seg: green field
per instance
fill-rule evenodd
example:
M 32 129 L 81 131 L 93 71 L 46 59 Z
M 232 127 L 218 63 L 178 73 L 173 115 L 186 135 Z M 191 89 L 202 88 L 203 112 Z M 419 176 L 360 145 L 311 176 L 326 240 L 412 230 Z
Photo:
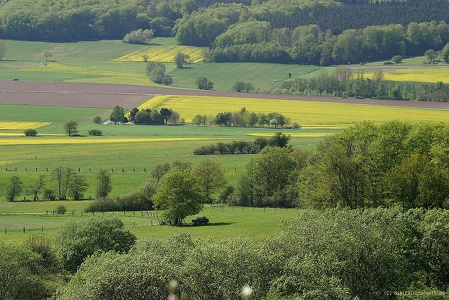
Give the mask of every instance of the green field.
M 0 122 L 52 122 L 48 126 L 38 129 L 38 137 L 25 137 L 22 130 L 0 130 L 0 199 L 4 199 L 4 187 L 12 176 L 19 176 L 25 188 L 17 200 L 32 199 L 25 191 L 41 175 L 45 175 L 46 188 L 54 187 L 50 172 L 58 167 L 69 167 L 85 176 L 90 185 L 84 197 L 89 198 L 95 195 L 96 173 L 101 169 L 109 170 L 112 180 L 112 197 L 122 196 L 135 190 L 151 176 L 150 172 L 156 165 L 177 160 L 188 162 L 194 167 L 207 158 L 222 164 L 228 184 L 235 185 L 253 155 L 193 156 L 193 150 L 203 145 L 238 140 L 252 141 L 258 136 L 268 137 L 279 131 L 271 128 L 241 128 L 206 126 L 146 126 L 100 125 L 92 124 L 93 117 L 98 115 L 105 119 L 109 117 L 111 109 L 18 105 L 0 105 Z M 4 61 L 0 61 L 0 81 L 15 78 L 26 81 L 58 81 L 97 82 L 152 85 L 145 74 L 145 64 L 141 62 L 117 62 L 112 60 L 142 49 L 147 46 L 125 44 L 120 41 L 108 41 L 65 43 L 53 43 L 6 41 L 7 53 Z M 449 111 L 439 110 L 315 102 L 245 99 L 243 93 L 241 98 L 235 99 L 207 98 L 173 98 L 169 105 L 188 121 L 197 113 L 209 115 L 224 111 L 238 111 L 243 107 L 255 112 L 281 112 L 302 126 L 300 130 L 285 129 L 282 133 L 291 135 L 290 144 L 295 148 L 313 150 L 325 135 L 337 133 L 343 128 L 364 120 L 379 122 L 398 120 L 413 122 L 426 121 L 448 123 Z M 250 209 L 226 207 L 207 207 L 199 214 L 208 216 L 213 224 L 207 228 L 156 226 L 158 218 L 131 212 L 118 212 L 128 228 L 140 238 L 167 237 L 179 231 L 188 231 L 195 237 L 213 236 L 221 238 L 239 235 L 251 238 L 262 237 L 278 230 L 280 219 L 293 217 L 296 210 Z M 214 81 L 216 89 L 229 91 L 234 81 L 252 82 L 256 90 L 263 91 L 287 79 L 288 75 L 310 77 L 319 73 L 319 67 L 306 66 L 242 63 L 196 63 L 177 71 L 173 64 L 167 64 L 167 69 L 178 87 L 195 88 L 195 79 L 200 76 L 205 76 Z M 22 201 L 11 203 L 0 201 L 0 232 L 2 240 L 14 242 L 24 241 L 30 234 L 42 232 L 51 236 L 69 219 L 88 218 L 86 214 L 80 215 L 90 200 L 80 201 L 64 201 L 68 214 L 63 216 L 50 214 L 61 203 Z M 66 137 L 61 125 L 68 119 L 78 120 L 79 137 Z M 173 39 L 155 39 L 153 47 L 160 45 L 173 44 Z M 91 137 L 86 133 L 91 129 L 100 129 L 104 134 L 100 137 Z M 46 49 L 54 55 L 45 63 L 43 53 Z
M 155 38 L 150 46 L 128 44 L 118 41 L 97 41 L 66 43 L 59 43 L 16 41 L 9 40 L 5 41 L 7 51 L 3 61 L 0 61 L 0 80 L 10 80 L 15 77 L 25 81 L 62 81 L 100 83 L 115 83 L 145 85 L 154 85 L 145 74 L 145 63 L 132 61 L 114 61 L 122 56 L 147 49 L 176 44 L 174 38 Z M 257 90 L 266 90 L 284 80 L 288 79 L 288 72 L 294 77 L 316 75 L 321 67 L 311 66 L 266 64 L 254 63 L 243 64 L 227 63 L 202 63 L 190 64 L 182 70 L 176 70 L 174 63 L 166 63 L 167 71 L 174 79 L 173 86 L 187 88 L 196 88 L 195 80 L 199 77 L 204 76 L 212 80 L 215 84 L 215 90 L 230 90 L 235 81 L 251 82 Z M 45 61 L 44 51 L 48 51 L 53 55 Z
M 150 239 L 155 238 L 166 239 L 177 233 L 188 231 L 193 238 L 206 238 L 211 237 L 219 239 L 238 236 L 250 239 L 257 239 L 266 238 L 278 231 L 282 220 L 288 220 L 294 218 L 297 214 L 297 210 L 293 209 L 257 208 L 252 208 L 221 206 L 207 206 L 197 216 L 206 215 L 210 220 L 210 226 L 195 227 L 190 225 L 195 216 L 188 217 L 185 221 L 186 227 L 159 226 L 160 216 L 157 212 L 125 212 L 105 213 L 105 215 L 118 216 L 124 222 L 126 229 L 131 231 L 140 239 Z M 87 206 L 90 201 L 84 201 L 23 202 L 10 203 L 6 202 L 0 202 L 0 237 L 2 241 L 16 243 L 26 241 L 30 235 L 41 234 L 52 237 L 56 234 L 60 227 L 69 220 L 80 220 L 92 217 L 92 214 L 82 213 L 83 209 Z M 67 209 L 67 213 L 63 215 L 52 214 L 58 205 L 64 205 Z M 103 215 L 103 213 L 96 213 L 95 215 Z

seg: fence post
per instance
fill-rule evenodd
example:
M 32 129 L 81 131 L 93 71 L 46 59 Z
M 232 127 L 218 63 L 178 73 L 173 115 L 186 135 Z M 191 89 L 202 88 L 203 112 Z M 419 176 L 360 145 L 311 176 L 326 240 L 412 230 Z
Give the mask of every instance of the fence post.
M 26 231 L 25 227 L 23 227 L 23 233 L 27 232 Z
M 7 234 L 7 228 L 5 228 L 5 234 Z

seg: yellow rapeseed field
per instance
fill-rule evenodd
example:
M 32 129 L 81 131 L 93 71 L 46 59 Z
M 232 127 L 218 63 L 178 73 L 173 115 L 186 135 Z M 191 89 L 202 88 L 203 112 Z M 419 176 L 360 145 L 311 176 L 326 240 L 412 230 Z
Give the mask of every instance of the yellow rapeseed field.
M 343 128 L 358 122 L 369 120 L 375 122 L 383 122 L 393 120 L 397 120 L 413 122 L 427 121 L 430 122 L 449 122 L 449 111 L 432 109 L 408 108 L 404 107 L 326 102 L 300 101 L 294 100 L 256 99 L 242 98 L 193 96 L 157 96 L 142 104 L 139 108 L 157 108 L 166 107 L 177 111 L 187 122 L 191 122 L 194 116 L 198 114 L 207 116 L 211 115 L 215 116 L 218 112 L 234 112 L 239 110 L 244 107 L 250 112 L 263 113 L 278 112 L 291 119 L 291 123 L 296 122 L 304 127 L 325 128 Z M 277 97 L 273 94 L 273 98 Z
M 157 62 L 161 62 L 166 63 L 173 62 L 175 56 L 179 51 L 190 56 L 189 62 L 195 63 L 203 61 L 203 56 L 202 52 L 204 48 L 188 46 L 174 45 L 163 45 L 161 46 L 151 46 L 144 50 L 140 50 L 123 56 L 116 59 L 113 61 L 132 61 L 139 62 L 143 61 L 143 56 L 148 54 L 148 61 Z
M 17 130 L 36 129 L 41 128 L 53 124 L 50 122 L 0 122 L 0 130 Z
M 436 83 L 438 82 L 449 83 L 449 67 L 435 67 L 411 68 L 407 68 L 394 70 L 394 69 L 387 71 L 383 72 L 385 80 L 398 81 L 423 82 L 426 83 Z M 373 73 L 365 73 L 365 77 L 371 77 Z
M 40 137 L 36 137 L 26 138 L 25 137 L 21 139 L 13 138 L 0 138 L 0 145 L 4 146 L 13 145 L 50 145 L 89 144 L 104 144 L 123 143 L 128 144 L 148 142 L 166 142 L 187 141 L 191 141 L 210 140 L 210 138 L 168 138 L 164 137 L 160 138 L 106 138 L 98 137 L 100 138 L 86 137 L 87 138 L 79 137 L 75 138 L 71 137 L 57 138 L 46 137 L 44 138 Z

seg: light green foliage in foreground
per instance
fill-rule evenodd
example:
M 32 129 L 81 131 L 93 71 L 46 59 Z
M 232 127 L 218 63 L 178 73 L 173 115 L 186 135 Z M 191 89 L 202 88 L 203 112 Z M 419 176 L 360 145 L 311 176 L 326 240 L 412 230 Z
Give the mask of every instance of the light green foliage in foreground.
M 55 240 L 56 251 L 57 255 L 65 270 L 75 272 L 84 259 L 98 251 L 115 251 L 119 253 L 126 253 L 134 244 L 136 239 L 135 235 L 125 230 L 123 222 L 118 217 L 98 217 L 76 222 L 69 221 L 60 230 Z
M 191 239 L 188 234 L 179 234 L 167 240 L 153 239 L 141 242 L 127 254 L 108 253 L 95 255 L 88 259 L 59 295 L 57 299 L 102 299 L 103 295 L 137 299 L 163 299 L 170 293 L 190 299 L 239 299 L 243 286 L 250 286 L 253 291 L 252 298 L 257 299 L 325 299 L 390 299 L 393 292 L 415 290 L 419 286 L 424 291 L 430 288 L 444 296 L 449 287 L 447 272 L 449 265 L 446 257 L 449 253 L 447 245 L 447 226 L 449 215 L 447 211 L 426 210 L 414 210 L 404 213 L 395 208 L 387 209 L 379 208 L 362 210 L 333 209 L 324 211 L 301 210 L 297 219 L 283 223 L 281 232 L 265 240 L 253 240 L 240 237 L 222 240 L 210 239 Z M 167 282 L 175 279 L 177 283 L 167 290 Z
M 19 300 L 23 299 L 24 300 L 44 299 L 49 296 L 47 293 L 43 278 L 46 272 L 40 265 L 40 257 L 35 253 L 24 247 L 18 247 L 1 243 L 0 244 L 0 299 L 10 300 L 14 299 Z

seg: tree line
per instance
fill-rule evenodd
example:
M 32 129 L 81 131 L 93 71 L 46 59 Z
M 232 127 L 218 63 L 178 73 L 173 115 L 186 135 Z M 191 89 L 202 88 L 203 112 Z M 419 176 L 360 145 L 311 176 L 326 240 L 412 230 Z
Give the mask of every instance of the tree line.
M 164 107 L 158 110 L 156 109 L 139 109 L 135 107 L 127 113 L 123 107 L 117 105 L 112 108 L 112 111 L 110 117 L 110 121 L 114 123 L 127 123 L 131 122 L 138 125 L 154 125 L 175 124 L 178 122 L 184 123 L 184 119 L 180 119 L 180 114 L 174 110 Z
M 244 141 L 235 141 L 228 143 L 224 143 L 220 142 L 216 144 L 212 144 L 208 146 L 203 146 L 196 148 L 193 152 L 194 155 L 218 155 L 241 154 L 256 154 L 266 147 L 270 146 L 273 147 L 289 147 L 288 143 L 290 139 L 290 135 L 285 135 L 278 131 L 275 135 L 268 139 L 263 137 L 257 137 L 254 142 Z
M 381 69 L 370 76 L 365 75 L 363 71 L 354 74 L 353 70 L 349 67 L 341 66 L 337 66 L 331 73 L 323 68 L 318 76 L 311 78 L 296 78 L 287 80 L 281 83 L 276 92 L 304 95 L 328 95 L 338 97 L 368 98 L 375 99 L 409 100 L 430 101 L 448 101 L 449 87 L 442 82 L 432 83 L 408 82 L 395 81 L 385 80 Z
M 232 112 L 220 112 L 215 116 L 208 116 L 199 114 L 195 115 L 192 121 L 192 125 L 203 126 L 207 124 L 211 125 L 214 124 L 220 126 L 249 127 L 253 127 L 257 125 L 261 127 L 268 125 L 272 126 L 274 128 L 282 128 L 290 124 L 290 119 L 287 117 L 277 112 L 267 113 L 269 114 L 261 113 L 257 113 L 248 111 L 244 106 L 240 111 Z M 299 129 L 299 125 L 295 122 L 292 126 Z
M 66 3 L 60 0 L 49 3 L 45 1 L 13 0 L 3 2 L 0 7 L 0 38 L 35 40 L 69 41 L 107 39 L 121 39 L 126 35 L 137 30 L 151 30 L 155 36 L 177 36 L 179 42 L 185 44 L 192 43 L 203 46 L 211 46 L 216 36 L 226 31 L 230 25 L 254 20 L 269 22 L 272 28 L 293 28 L 309 24 L 316 24 L 325 31 L 331 30 L 333 34 L 338 34 L 348 29 L 359 29 L 374 25 L 393 24 L 407 25 L 411 22 L 429 22 L 433 20 L 448 20 L 448 12 L 447 3 L 443 0 L 421 1 L 417 0 L 401 1 L 306 1 L 282 3 L 277 0 L 263 1 L 235 0 L 223 1 L 209 0 L 205 1 L 159 0 L 147 0 L 119 1 L 105 0 L 88 2 L 81 4 L 74 2 Z
M 0 257 L 2 264 L 0 271 L 0 294 L 5 299 L 45 299 L 51 296 L 55 299 L 103 299 L 107 298 L 158 299 L 172 298 L 185 299 L 240 299 L 243 291 L 250 298 L 271 300 L 290 299 L 334 299 L 345 300 L 396 299 L 401 300 L 416 299 L 416 295 L 425 295 L 424 299 L 446 299 L 449 288 L 448 236 L 449 210 L 412 209 L 404 212 L 400 207 L 389 208 L 353 209 L 299 210 L 296 218 L 282 222 L 280 231 L 266 239 L 252 239 L 237 237 L 220 240 L 214 239 L 194 239 L 184 232 L 165 239 L 142 240 L 137 243 L 135 235 L 126 230 L 122 221 L 116 217 L 99 216 L 83 220 L 67 222 L 52 240 L 39 236 L 33 236 L 23 245 L 0 244 Z M 64 273 L 69 282 L 61 287 L 60 275 Z
M 52 183 L 50 187 L 47 184 L 45 175 L 40 176 L 26 188 L 26 194 L 32 196 L 34 201 L 38 201 L 40 195 L 46 200 L 54 201 L 55 200 L 66 200 L 70 197 L 74 200 L 80 200 L 85 199 L 85 193 L 90 186 L 85 177 L 81 175 L 71 168 L 63 167 L 58 167 L 52 171 L 51 178 Z M 101 199 L 106 198 L 112 189 L 111 176 L 106 170 L 100 169 L 97 174 L 96 197 Z M 11 202 L 16 200 L 17 197 L 22 194 L 24 186 L 22 180 L 17 176 L 12 176 L 9 181 L 5 186 L 5 194 L 6 200 Z
M 149 210 L 158 209 L 163 210 L 162 219 L 164 224 L 177 225 L 182 225 L 186 216 L 196 214 L 201 211 L 202 207 L 205 203 L 210 203 L 217 202 L 217 196 L 226 184 L 226 180 L 221 165 L 209 159 L 201 162 L 193 169 L 190 163 L 175 160 L 171 165 L 167 163 L 157 165 L 151 172 L 151 177 L 142 184 L 138 189 L 124 196 L 115 198 L 98 198 L 87 207 L 86 212 L 108 211 L 143 210 Z
M 449 208 L 449 183 L 448 160 L 445 154 L 449 129 L 448 125 L 425 123 L 413 124 L 396 121 L 378 125 L 366 121 L 346 129 L 342 132 L 328 137 L 313 152 L 285 147 L 265 147 L 250 161 L 236 185 L 224 187 L 218 201 L 232 205 L 267 207 L 287 207 L 318 208 L 339 207 L 362 208 L 399 205 L 405 210 L 413 208 Z
M 286 27 L 280 28 L 274 27 L 267 21 L 250 21 L 246 22 L 233 24 L 225 31 L 216 36 L 211 46 L 208 59 L 218 62 L 262 62 L 308 64 L 328 66 L 335 64 L 364 63 L 369 61 L 388 60 L 396 55 L 407 56 L 423 55 L 428 49 L 441 50 L 449 41 L 449 26 L 445 21 L 417 22 L 411 22 L 406 25 L 395 23 L 388 25 L 374 25 L 362 28 L 348 29 L 335 34 L 328 29 L 324 29 L 315 24 L 302 25 L 291 29 Z

